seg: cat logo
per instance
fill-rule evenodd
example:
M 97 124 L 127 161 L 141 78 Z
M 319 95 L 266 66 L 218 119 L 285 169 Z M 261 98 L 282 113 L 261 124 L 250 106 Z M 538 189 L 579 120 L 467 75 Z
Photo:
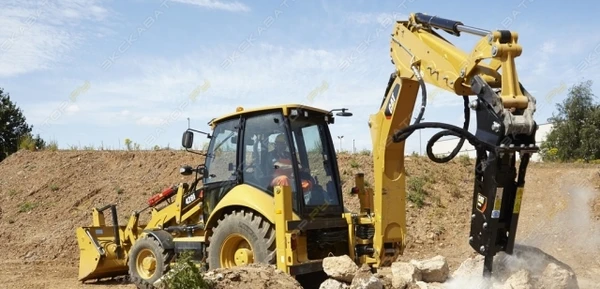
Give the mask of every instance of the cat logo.
M 385 117 L 388 119 L 390 119 L 394 111 L 400 87 L 400 85 L 398 84 L 396 84 L 392 91 L 391 95 L 390 95 L 388 103 L 386 108 L 384 112 Z
M 487 197 L 484 196 L 480 194 L 478 194 L 477 205 L 477 210 L 481 212 L 482 213 L 484 213 L 486 209 L 487 205 Z

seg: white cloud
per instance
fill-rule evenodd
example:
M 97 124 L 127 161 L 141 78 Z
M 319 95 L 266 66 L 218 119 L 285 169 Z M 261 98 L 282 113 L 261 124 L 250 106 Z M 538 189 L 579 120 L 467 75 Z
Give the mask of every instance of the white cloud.
M 404 20 L 408 18 L 408 14 L 398 12 L 390 13 L 375 13 L 353 12 L 349 12 L 346 17 L 347 21 L 352 23 L 363 24 L 373 24 L 388 25 L 389 23 L 393 23 L 398 20 Z
M 556 53 L 556 44 L 554 40 L 550 40 L 542 43 L 539 49 L 539 59 L 536 65 L 534 70 L 534 74 L 539 76 L 548 72 L 548 66 L 552 64 L 550 63 L 555 57 L 551 57 Z
M 162 118 L 156 117 L 145 116 L 140 118 L 136 121 L 136 124 L 143 125 L 148 125 L 153 126 L 161 124 L 164 120 Z
M 85 41 L 85 35 L 82 31 L 82 21 L 103 21 L 108 15 L 108 10 L 104 8 L 94 0 L 66 0 L 59 3 L 46 1 L 41 5 L 36 1 L 19 1 L 12 4 L 5 4 L 0 13 L 0 68 L 0 77 L 8 77 L 29 72 L 49 69 L 55 64 L 67 59 L 70 53 Z
M 72 114 L 78 112 L 80 109 L 78 105 L 76 104 L 71 104 L 73 105 L 69 105 L 66 109 L 67 112 Z
M 172 55 L 144 57 L 132 54 L 117 60 L 105 79 L 91 79 L 91 88 L 77 99 L 78 114 L 64 115 L 54 123 L 75 123 L 89 126 L 107 126 L 134 131 L 121 134 L 140 133 L 135 139 L 143 141 L 149 130 L 160 129 L 168 131 L 167 126 L 187 124 L 184 119 L 190 116 L 193 125 L 203 126 L 208 119 L 234 111 L 237 106 L 252 107 L 293 102 L 331 109 L 345 107 L 350 108 L 354 115 L 350 118 L 340 118 L 332 128 L 333 135 L 345 135 L 344 148 L 350 148 L 352 139 L 356 140 L 357 149 L 370 148 L 371 144 L 369 129 L 367 123 L 369 115 L 376 112 L 380 105 L 390 72 L 395 68 L 389 61 L 387 31 L 376 38 L 364 38 L 373 47 L 366 50 L 357 49 L 362 43 L 344 43 L 345 49 L 332 50 L 279 46 L 257 43 L 242 52 L 237 45 L 227 48 L 214 46 L 210 49 L 194 49 L 196 53 L 176 56 Z M 519 76 L 529 90 L 544 91 L 551 88 L 547 83 L 555 74 L 540 72 L 547 71 L 564 71 L 558 68 L 556 55 L 565 54 L 559 50 L 566 49 L 552 42 L 524 47 L 525 53 L 519 59 Z M 429 98 L 425 115 L 426 121 L 443 121 L 462 127 L 462 97 L 442 91 L 428 85 Z M 347 18 L 356 23 L 372 23 L 378 26 L 386 21 L 407 18 L 387 13 L 354 13 Z M 28 110 L 28 117 L 34 124 L 46 118 L 58 104 L 40 102 L 34 110 Z M 418 146 L 418 137 L 416 133 L 408 140 L 407 151 Z M 344 61 L 352 58 L 350 69 L 343 70 L 341 66 Z M 190 102 L 190 96 L 194 91 L 198 94 L 195 102 Z M 597 50 L 587 47 L 594 56 L 600 55 Z M 421 97 L 420 92 L 416 99 L 416 107 L 420 105 Z M 475 123 L 475 114 L 471 113 L 471 124 Z M 111 129 L 111 133 L 119 134 L 119 130 Z M 84 80 L 75 80 L 70 83 L 82 83 Z M 542 60 L 552 60 L 543 65 Z M 543 99 L 544 95 L 537 95 L 538 99 Z M 74 13 L 72 17 L 83 17 Z M 424 136 L 431 130 L 424 130 Z
M 384 58 L 367 63 L 367 53 L 358 56 L 347 70 L 342 71 L 340 66 L 348 55 L 353 52 L 352 48 L 345 50 L 331 50 L 300 48 L 289 48 L 257 44 L 252 50 L 241 53 L 227 68 L 223 67 L 223 60 L 230 56 L 235 46 L 229 50 L 220 48 L 201 50 L 194 54 L 171 58 L 161 58 L 153 57 L 151 61 L 140 56 L 125 58 L 116 63 L 108 79 L 91 79 L 89 89 L 77 97 L 76 104 L 79 110 L 77 114 L 63 114 L 51 124 L 76 124 L 88 126 L 139 127 L 140 131 L 147 129 L 165 128 L 175 123 L 184 124 L 186 117 L 190 117 L 193 123 L 205 123 L 211 118 L 234 111 L 237 106 L 251 107 L 287 103 L 297 103 L 323 107 L 327 109 L 346 107 L 355 112 L 355 117 L 341 121 L 349 126 L 335 125 L 335 132 L 349 135 L 368 135 L 367 115 L 376 111 L 379 107 L 392 65 Z M 28 108 L 28 119 L 35 125 L 45 120 L 60 103 L 39 102 Z M 71 80 L 70 84 L 80 84 L 84 80 Z M 122 67 L 127 68 L 127 74 L 119 75 Z M 196 93 L 195 102 L 189 99 Z M 356 124 L 362 129 L 357 133 Z M 74 88 L 67 88 L 63 91 L 69 91 Z M 143 139 L 144 135 L 136 138 Z
M 185 4 L 189 4 L 198 6 L 211 9 L 226 10 L 226 11 L 237 12 L 241 11 L 243 12 L 247 12 L 251 10 L 248 6 L 240 2 L 234 1 L 236 2 L 229 2 L 210 0 L 170 0 L 173 2 L 177 2 Z

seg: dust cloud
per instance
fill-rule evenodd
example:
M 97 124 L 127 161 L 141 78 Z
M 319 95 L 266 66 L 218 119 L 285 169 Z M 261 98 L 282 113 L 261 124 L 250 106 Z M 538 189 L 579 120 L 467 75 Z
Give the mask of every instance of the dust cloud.
M 449 281 L 444 284 L 444 288 L 454 289 L 465 288 L 490 288 L 495 284 L 502 284 L 512 275 L 522 269 L 531 272 L 531 281 L 536 282 L 541 278 L 544 271 L 549 263 L 554 263 L 578 274 L 577 270 L 573 270 L 569 265 L 580 265 L 598 266 L 600 261 L 595 258 L 586 258 L 590 256 L 600 256 L 600 223 L 595 219 L 592 209 L 593 203 L 600 194 L 591 186 L 587 184 L 565 184 L 559 189 L 560 196 L 551 195 L 549 191 L 547 197 L 556 199 L 555 207 L 560 209 L 554 216 L 537 215 L 540 222 L 518 238 L 513 254 L 509 255 L 502 252 L 498 253 L 494 260 L 494 273 L 490 281 L 482 276 L 483 268 L 483 255 L 465 261 L 457 270 Z M 582 288 L 588 288 L 582 284 L 594 284 L 585 276 L 576 276 Z
M 593 203 L 600 195 L 591 185 L 585 184 L 569 184 L 564 186 L 559 190 L 565 194 L 562 196 L 547 196 L 553 198 L 563 197 L 566 201 L 566 207 L 551 218 L 545 221 L 543 216 L 539 216 L 540 224 L 534 231 L 528 234 L 520 240 L 521 243 L 541 248 L 573 260 L 568 260 L 572 262 L 581 262 L 574 257 L 582 254 L 589 256 L 598 256 L 600 253 L 600 223 L 595 218 L 592 209 Z

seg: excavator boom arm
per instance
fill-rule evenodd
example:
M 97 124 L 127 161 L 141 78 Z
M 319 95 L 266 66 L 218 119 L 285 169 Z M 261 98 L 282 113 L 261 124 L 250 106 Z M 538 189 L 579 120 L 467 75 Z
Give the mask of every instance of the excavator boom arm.
M 408 78 L 414 72 L 413 67 L 418 67 L 425 81 L 447 91 L 461 95 L 475 95 L 471 83 L 476 75 L 480 76 L 491 88 L 502 88 L 500 95 L 504 106 L 508 108 L 514 107 L 522 109 L 526 108 L 529 100 L 523 94 L 519 85 L 514 59 L 521 55 L 522 48 L 518 43 L 518 33 L 506 30 L 490 31 L 464 25 L 460 22 L 416 13 L 411 15 L 408 21 L 397 21 L 391 38 L 392 60 L 401 75 Z M 437 27 L 458 37 L 463 32 L 482 36 L 472 51 L 468 54 L 458 48 L 434 31 Z
M 522 48 L 517 42 L 518 34 L 510 31 L 489 31 L 464 25 L 460 22 L 426 15 L 421 13 L 412 13 L 407 21 L 397 21 L 391 36 L 391 58 L 397 70 L 391 74 L 379 111 L 370 116 L 369 123 L 373 144 L 375 183 L 373 195 L 373 211 L 375 218 L 374 252 L 379 264 L 389 264 L 391 256 L 389 248 L 399 247 L 404 250 L 405 218 L 405 205 L 404 142 L 415 130 L 429 128 L 442 129 L 427 143 L 427 155 L 436 163 L 447 162 L 457 155 L 464 142 L 468 141 L 477 151 L 471 220 L 471 231 L 468 239 L 472 248 L 485 257 L 484 275 L 491 275 L 493 258 L 498 251 L 512 253 L 518 220 L 526 170 L 531 154 L 538 151 L 535 141 L 537 125 L 533 119 L 535 100 L 519 82 L 514 61 L 521 54 Z M 426 83 L 463 97 L 465 121 L 463 128 L 443 123 L 421 123 L 427 101 Z M 470 53 L 466 53 L 436 33 L 434 29 L 440 29 L 457 36 L 467 32 L 481 37 L 476 46 Z M 451 154 L 445 157 L 435 156 L 432 151 L 433 144 L 442 137 L 451 135 L 460 138 L 458 145 Z M 415 121 L 411 125 L 412 112 L 420 89 L 422 94 L 421 109 Z M 475 134 L 469 132 L 470 108 L 476 112 L 477 128 Z M 520 164 L 517 170 L 517 153 L 520 157 Z M 476 96 L 470 103 L 469 96 Z

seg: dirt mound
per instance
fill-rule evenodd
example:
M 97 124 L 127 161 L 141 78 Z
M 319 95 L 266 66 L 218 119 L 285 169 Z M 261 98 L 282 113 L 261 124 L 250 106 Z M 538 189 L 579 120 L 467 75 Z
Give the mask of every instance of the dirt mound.
M 2 215 L 0 221 L 0 237 L 3 241 L 0 252 L 6 259 L 23 259 L 28 261 L 57 259 L 74 262 L 79 258 L 74 230 L 79 226 L 91 224 L 91 208 L 111 203 L 117 204 L 120 224 L 124 224 L 129 216 L 134 210 L 143 208 L 147 198 L 172 184 L 190 180 L 179 175 L 179 166 L 186 163 L 193 164 L 199 161 L 195 155 L 172 151 L 144 152 L 82 151 L 40 152 L 21 151 L 0 163 L 0 191 Z M 148 213 L 141 216 L 142 221 L 148 218 Z M 110 214 L 107 214 L 107 223 L 110 224 Z
M 190 181 L 192 177 L 182 177 L 179 173 L 179 167 L 184 164 L 197 164 L 203 160 L 200 156 L 180 151 L 78 151 L 38 152 L 20 151 L 0 163 L 0 196 L 3 200 L 0 206 L 0 236 L 5 242 L 0 251 L 7 259 L 36 260 L 62 260 L 74 263 L 78 260 L 77 244 L 74 233 L 76 227 L 91 224 L 91 208 L 113 203 L 117 205 L 120 223 L 124 224 L 134 210 L 143 208 L 146 199 L 168 186 L 183 181 Z M 440 166 L 422 158 L 410 158 L 406 160 L 409 188 L 416 192 L 408 209 L 409 251 L 413 254 L 441 249 L 452 245 L 456 235 L 464 232 L 469 205 L 471 180 L 470 165 L 456 162 Z M 358 172 L 364 172 L 368 186 L 374 183 L 372 171 L 372 156 L 365 154 L 340 154 L 339 160 L 344 192 L 349 192 L 353 184 L 353 175 Z M 348 193 L 344 195 L 346 207 L 354 211 L 358 209 L 358 199 Z M 443 217 L 459 220 L 455 222 L 435 222 Z M 142 222 L 148 218 L 149 213 L 140 217 Z M 107 222 L 111 222 L 108 213 Z
M 213 281 L 215 286 L 214 289 L 244 288 L 253 289 L 271 288 L 288 289 L 302 289 L 303 287 L 294 278 L 280 270 L 278 270 L 273 266 L 258 264 L 250 264 L 246 266 L 229 269 L 218 269 L 210 271 L 205 274 L 205 279 L 208 280 Z
M 113 203 L 117 205 L 120 223 L 124 225 L 132 211 L 143 208 L 147 199 L 167 186 L 192 179 L 179 175 L 179 167 L 184 164 L 196 165 L 203 160 L 200 156 L 180 151 L 81 151 L 37 152 L 21 151 L 0 162 L 0 237 L 3 241 L 0 251 L 5 260 L 21 262 L 52 262 L 76 267 L 79 256 L 74 228 L 91 223 L 91 207 Z M 600 253 L 600 246 L 593 249 L 591 239 L 599 239 L 590 227 L 596 228 L 600 222 L 600 169 L 597 165 L 573 164 L 531 164 L 526 179 L 526 186 L 517 236 L 518 242 L 539 247 L 573 267 L 577 274 L 592 279 L 600 275 L 600 262 L 585 257 Z M 400 260 L 424 259 L 439 255 L 446 256 L 451 271 L 456 269 L 464 259 L 475 254 L 468 242 L 472 196 L 474 160 L 458 157 L 446 164 L 436 164 L 423 157 L 406 157 L 407 189 L 407 248 Z M 374 184 L 372 155 L 343 153 L 338 156 L 346 207 L 354 211 L 358 209 L 358 198 L 349 194 L 355 172 L 364 172 L 367 186 Z M 575 246 L 568 236 L 576 234 L 578 242 L 588 239 L 587 245 Z M 576 191 L 584 189 L 586 203 L 582 205 L 581 199 L 574 198 Z M 142 223 L 149 217 L 148 213 L 141 216 Z M 69 271 L 71 278 L 76 278 L 76 271 Z

